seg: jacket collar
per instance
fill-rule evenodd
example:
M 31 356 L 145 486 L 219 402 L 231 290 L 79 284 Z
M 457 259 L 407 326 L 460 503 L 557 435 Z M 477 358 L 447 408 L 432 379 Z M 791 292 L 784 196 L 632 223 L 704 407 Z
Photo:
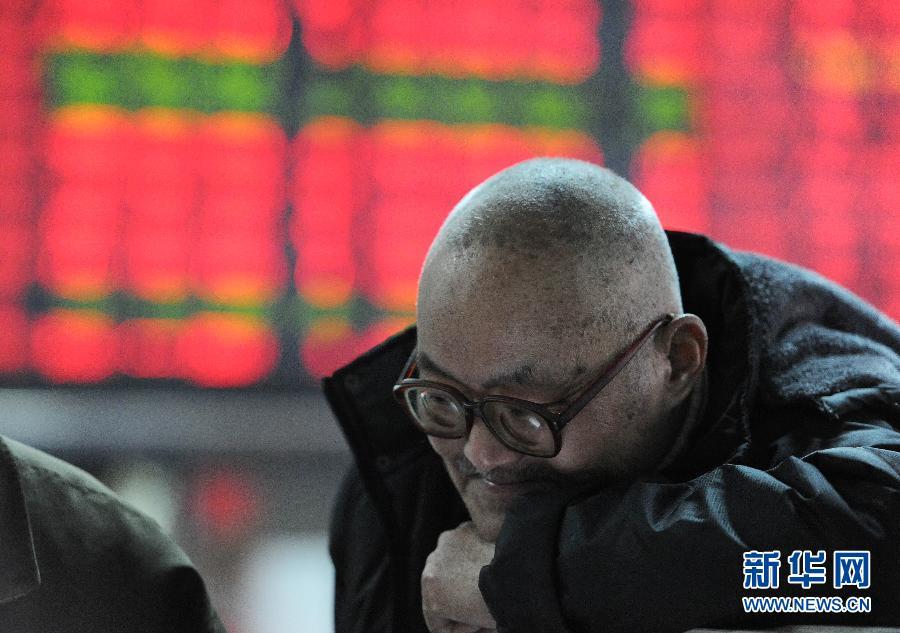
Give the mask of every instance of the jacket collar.
M 21 482 L 19 469 L 6 441 L 0 437 L 0 604 L 17 599 L 37 588 L 40 584 L 40 575 L 25 500 L 25 495 Z

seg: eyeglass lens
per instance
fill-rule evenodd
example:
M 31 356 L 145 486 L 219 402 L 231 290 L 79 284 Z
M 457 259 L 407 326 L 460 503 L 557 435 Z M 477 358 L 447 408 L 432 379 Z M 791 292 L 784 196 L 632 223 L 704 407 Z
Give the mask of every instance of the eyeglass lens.
M 489 400 L 482 405 L 481 412 L 485 424 L 506 446 L 525 453 L 539 455 L 551 455 L 555 453 L 555 439 L 549 424 L 542 416 L 531 410 L 506 402 Z M 434 387 L 413 387 L 404 391 L 405 402 L 414 419 L 426 433 L 443 438 L 460 438 L 466 434 L 466 410 L 453 394 Z

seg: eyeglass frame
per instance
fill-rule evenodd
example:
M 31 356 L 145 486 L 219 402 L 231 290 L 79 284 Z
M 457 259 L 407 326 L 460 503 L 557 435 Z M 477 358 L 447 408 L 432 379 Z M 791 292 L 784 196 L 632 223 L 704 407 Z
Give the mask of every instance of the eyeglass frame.
M 509 396 L 497 395 L 488 395 L 472 401 L 454 387 L 440 382 L 420 379 L 411 377 L 417 368 L 417 349 L 413 350 L 392 390 L 394 397 L 419 429 L 427 435 L 447 439 L 458 439 L 469 436 L 476 413 L 494 437 L 510 450 L 529 456 L 551 458 L 559 454 L 561 447 L 561 431 L 579 413 L 611 382 L 646 343 L 656 331 L 675 320 L 676 314 L 666 314 L 652 322 L 623 352 L 604 367 L 597 377 L 584 388 L 571 404 L 561 411 L 553 411 L 550 407 L 569 399 L 570 394 L 557 401 L 548 403 L 538 403 Z M 499 402 L 528 410 L 538 415 L 547 423 L 554 440 L 554 452 L 550 455 L 529 452 L 510 445 L 493 427 L 491 423 L 484 414 L 483 405 L 491 402 Z M 403 393 L 413 388 L 432 388 L 441 390 L 452 395 L 463 408 L 466 424 L 465 432 L 459 435 L 443 435 L 427 431 L 412 413 Z

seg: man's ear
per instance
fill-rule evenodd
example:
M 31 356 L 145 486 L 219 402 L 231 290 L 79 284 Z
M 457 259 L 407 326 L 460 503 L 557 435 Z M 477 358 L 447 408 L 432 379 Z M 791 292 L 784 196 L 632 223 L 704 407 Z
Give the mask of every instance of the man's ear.
M 663 329 L 660 342 L 668 358 L 670 370 L 666 388 L 675 404 L 683 400 L 690 392 L 705 367 L 708 344 L 707 332 L 704 324 L 698 316 L 691 314 L 685 314 L 676 318 Z

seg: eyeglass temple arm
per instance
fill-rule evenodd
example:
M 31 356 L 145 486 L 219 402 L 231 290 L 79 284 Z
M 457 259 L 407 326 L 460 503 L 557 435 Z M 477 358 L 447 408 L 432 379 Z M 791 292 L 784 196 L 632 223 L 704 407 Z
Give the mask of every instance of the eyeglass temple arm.
M 405 365 L 404 366 L 400 376 L 396 382 L 398 383 L 403 380 L 410 378 L 414 372 L 416 363 L 417 353 L 417 348 L 414 348 Z
M 676 315 L 668 314 L 650 325 L 641 336 L 632 343 L 603 373 L 601 379 L 566 409 L 564 418 L 559 421 L 560 425 L 566 423 L 584 408 L 625 366 L 631 359 L 644 345 L 658 329 L 674 320 Z

